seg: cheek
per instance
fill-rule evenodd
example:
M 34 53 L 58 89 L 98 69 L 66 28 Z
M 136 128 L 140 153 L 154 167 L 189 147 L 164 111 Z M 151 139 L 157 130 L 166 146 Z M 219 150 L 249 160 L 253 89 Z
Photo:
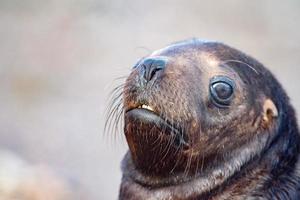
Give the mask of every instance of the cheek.
M 249 96 L 249 92 L 246 90 L 246 86 L 243 84 L 237 84 L 234 92 L 234 98 L 232 104 L 237 107 L 242 105 L 246 103 L 247 103 L 247 98 L 248 100 L 247 96 Z
M 248 109 L 248 105 L 246 101 L 240 101 L 235 99 L 235 102 L 234 102 L 227 107 L 221 108 L 218 107 L 212 103 L 210 99 L 207 100 L 206 108 L 204 112 L 204 120 L 203 124 L 206 124 L 206 126 L 211 128 L 212 129 L 224 129 L 231 126 L 231 124 L 235 123 L 235 121 L 238 121 L 242 119 L 244 115 L 248 115 L 249 111 Z

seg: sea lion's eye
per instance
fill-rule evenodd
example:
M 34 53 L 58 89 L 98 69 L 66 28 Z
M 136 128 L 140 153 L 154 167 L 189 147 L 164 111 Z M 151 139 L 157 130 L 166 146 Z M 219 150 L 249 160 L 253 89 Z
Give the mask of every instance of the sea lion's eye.
M 210 94 L 212 102 L 219 107 L 222 107 L 229 106 L 232 98 L 233 97 L 234 89 L 235 86 L 233 80 L 232 80 L 227 77 L 221 76 L 217 76 L 219 77 L 214 77 L 210 82 Z

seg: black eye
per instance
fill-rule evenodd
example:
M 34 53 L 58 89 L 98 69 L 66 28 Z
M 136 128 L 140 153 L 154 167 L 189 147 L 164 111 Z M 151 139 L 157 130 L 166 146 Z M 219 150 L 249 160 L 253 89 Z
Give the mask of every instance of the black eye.
M 227 77 L 221 76 L 217 76 L 219 77 L 214 77 L 210 82 L 210 93 L 212 102 L 218 106 L 219 107 L 224 107 L 229 106 L 233 96 L 235 85 L 233 81 Z

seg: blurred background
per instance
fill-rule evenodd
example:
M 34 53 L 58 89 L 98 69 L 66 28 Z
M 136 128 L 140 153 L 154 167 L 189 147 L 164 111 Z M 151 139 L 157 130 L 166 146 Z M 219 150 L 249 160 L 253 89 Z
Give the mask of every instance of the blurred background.
M 15 199 L 67 199 L 108 200 L 117 198 L 119 184 L 121 179 L 120 162 L 127 149 L 124 137 L 103 136 L 105 117 L 104 113 L 108 104 L 109 92 L 124 80 L 117 78 L 128 74 L 138 58 L 175 41 L 196 37 L 221 41 L 252 55 L 266 65 L 276 75 L 287 91 L 296 110 L 300 110 L 300 0 L 254 0 L 250 1 L 232 0 L 223 1 L 183 0 L 148 1 L 134 0 L 50 0 L 46 1 L 34 0 L 0 0 L 0 200 Z

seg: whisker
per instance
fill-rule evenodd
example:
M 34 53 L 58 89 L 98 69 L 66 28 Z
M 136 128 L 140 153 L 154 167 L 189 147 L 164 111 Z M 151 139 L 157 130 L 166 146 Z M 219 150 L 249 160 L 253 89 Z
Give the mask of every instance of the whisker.
M 247 66 L 257 74 L 259 75 L 259 72 L 252 66 L 247 63 L 244 62 L 239 60 L 226 60 L 222 63 L 225 64 L 231 62 L 233 62 L 243 64 Z
M 104 126 L 104 136 L 110 135 L 114 139 L 112 140 L 116 140 L 116 136 L 121 135 L 118 133 L 122 130 L 123 124 L 124 111 L 123 102 L 123 93 L 125 89 L 125 83 L 120 84 L 114 88 L 112 90 L 109 95 L 108 105 L 105 114 L 105 118 L 106 120 Z M 117 78 L 118 79 L 124 79 L 125 77 L 126 76 Z M 114 132 L 114 134 L 110 133 Z
M 165 159 L 165 158 L 168 154 L 172 146 L 172 145 L 174 142 L 176 138 L 176 134 L 175 136 L 176 133 L 173 133 L 173 127 L 174 129 L 173 121 L 174 123 L 173 116 L 171 116 L 171 122 L 172 120 L 171 125 L 171 131 L 170 135 L 171 133 L 171 138 L 168 139 L 168 142 L 166 146 L 166 150 L 163 151 L 166 151 L 163 157 L 162 156 L 162 160 Z
M 152 50 L 144 46 L 137 46 L 136 49 L 140 49 L 148 51 L 147 52 L 147 54 L 153 53 L 152 52 Z

